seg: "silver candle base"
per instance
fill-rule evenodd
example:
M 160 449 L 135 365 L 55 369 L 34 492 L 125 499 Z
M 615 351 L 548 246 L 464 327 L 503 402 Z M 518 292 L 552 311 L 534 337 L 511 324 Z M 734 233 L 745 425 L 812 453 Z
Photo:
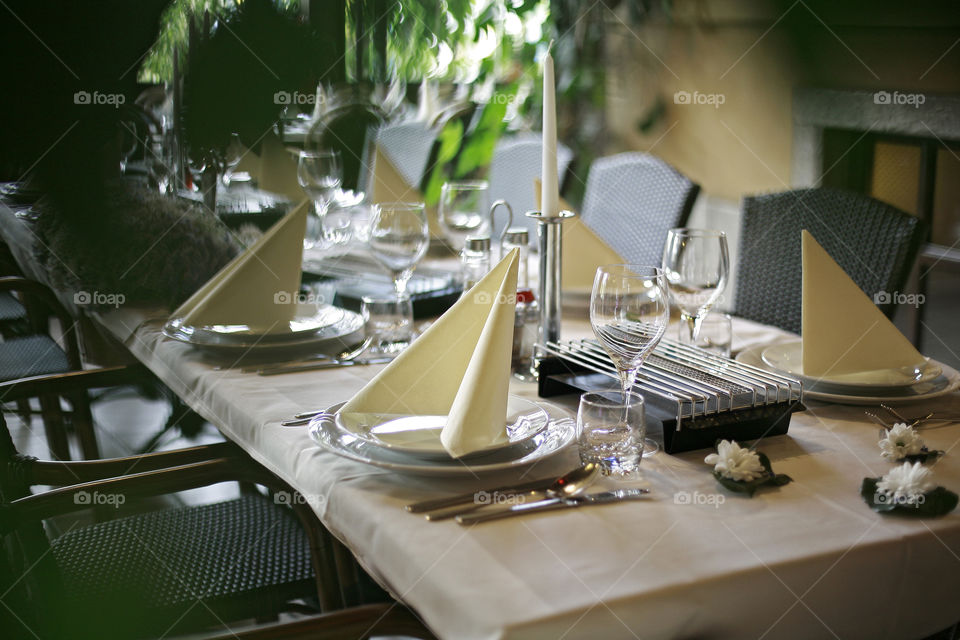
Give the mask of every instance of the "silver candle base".
M 562 224 L 576 215 L 570 211 L 562 211 L 556 216 L 546 216 L 540 212 L 530 211 L 524 215 L 537 221 L 537 226 L 539 253 L 539 295 L 540 315 L 539 344 L 559 340 L 560 334 L 562 303 Z

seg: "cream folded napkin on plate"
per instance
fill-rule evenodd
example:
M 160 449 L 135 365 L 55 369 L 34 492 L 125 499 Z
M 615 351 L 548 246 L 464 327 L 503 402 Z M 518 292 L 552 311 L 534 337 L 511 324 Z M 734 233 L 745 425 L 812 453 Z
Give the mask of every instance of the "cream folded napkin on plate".
M 308 196 L 299 183 L 297 173 L 298 160 L 293 154 L 289 152 L 278 137 L 272 133 L 267 133 L 261 143 L 261 148 L 259 168 L 257 174 L 258 188 L 273 193 L 284 195 L 293 202 L 299 202 Z
M 506 419 L 513 337 L 518 266 L 518 250 L 514 249 L 416 340 L 340 409 L 341 414 L 448 416 L 439 438 L 450 456 L 458 457 L 508 441 Z
M 926 360 L 875 305 L 872 301 L 830 256 L 808 231 L 802 230 L 802 360 L 803 376 L 817 377 L 893 369 L 910 371 L 925 366 Z
M 303 243 L 309 206 L 306 200 L 267 231 L 258 241 L 232 260 L 173 313 L 171 317 L 180 319 L 183 325 L 198 327 L 217 325 L 244 325 L 265 333 L 289 331 L 289 323 L 297 310 L 296 300 L 300 286 Z

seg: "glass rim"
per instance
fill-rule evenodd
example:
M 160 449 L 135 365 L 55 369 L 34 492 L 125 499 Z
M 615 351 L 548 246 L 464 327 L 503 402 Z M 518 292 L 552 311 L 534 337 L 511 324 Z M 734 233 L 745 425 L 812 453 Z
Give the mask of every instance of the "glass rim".
M 340 155 L 339 151 L 334 149 L 312 150 L 307 150 L 303 149 L 299 151 L 299 157 L 311 158 L 330 157 L 336 157 Z
M 395 210 L 416 210 L 425 209 L 425 202 L 382 202 L 380 203 L 373 203 L 372 206 L 378 209 L 383 209 L 385 208 Z
M 725 231 L 714 229 L 687 227 L 677 227 L 668 230 L 668 235 L 680 236 L 683 237 L 726 237 Z
M 444 191 L 454 188 L 461 190 L 474 190 L 489 189 L 489 182 L 486 180 L 465 180 L 463 181 L 450 181 L 444 182 L 441 188 Z
M 629 277 L 648 278 L 652 275 L 655 277 L 663 277 L 664 269 L 660 266 L 625 263 L 617 263 L 613 264 L 601 265 L 597 267 L 597 272 L 611 273 L 615 270 L 626 271 L 632 272 L 620 274 Z
M 611 389 L 609 390 L 600 390 L 588 391 L 580 395 L 579 403 L 605 408 L 622 407 L 626 404 L 627 407 L 645 406 L 645 399 L 640 393 L 633 391 L 627 393 L 628 402 L 624 403 L 624 396 L 622 391 Z

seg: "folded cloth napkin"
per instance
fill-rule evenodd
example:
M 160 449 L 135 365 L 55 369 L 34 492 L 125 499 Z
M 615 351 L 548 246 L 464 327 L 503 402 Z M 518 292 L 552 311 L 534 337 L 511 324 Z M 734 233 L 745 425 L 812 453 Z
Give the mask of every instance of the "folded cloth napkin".
M 808 231 L 802 230 L 802 359 L 803 375 L 812 377 L 891 369 L 912 369 L 925 365 L 925 359 L 874 304 L 870 299 L 830 256 Z
M 297 159 L 286 148 L 278 137 L 272 133 L 267 133 L 261 142 L 260 163 L 257 173 L 258 183 L 258 188 L 273 193 L 282 194 L 294 202 L 299 202 L 308 197 L 300 185 L 297 176 Z
M 374 164 L 368 188 L 371 194 L 370 201 L 376 204 L 390 202 L 423 202 L 424 198 L 417 186 L 410 184 L 384 150 L 378 143 L 374 150 Z M 436 207 L 428 205 L 426 209 L 427 218 L 431 236 L 435 238 L 442 238 L 443 234 L 436 211 Z
M 289 323 L 296 311 L 296 300 L 300 285 L 303 244 L 309 206 L 305 200 L 265 233 L 258 241 L 231 261 L 175 311 L 171 317 L 181 319 L 183 324 L 193 326 L 228 325 L 245 325 L 264 332 L 280 332 L 289 330 Z
M 518 250 L 514 249 L 414 342 L 340 409 L 342 414 L 359 414 L 448 416 L 441 433 L 441 442 L 450 456 L 457 457 L 507 441 L 506 418 L 515 311 L 515 302 L 518 271 Z
M 621 264 L 626 261 L 593 231 L 580 217 L 576 217 L 563 224 L 562 230 L 564 243 L 568 248 L 562 255 L 562 290 L 572 292 L 591 292 L 596 271 L 599 266 L 613 264 Z M 534 186 L 537 204 L 539 209 L 541 195 L 539 179 L 535 179 Z M 574 211 L 572 207 L 561 197 L 559 201 L 560 210 Z

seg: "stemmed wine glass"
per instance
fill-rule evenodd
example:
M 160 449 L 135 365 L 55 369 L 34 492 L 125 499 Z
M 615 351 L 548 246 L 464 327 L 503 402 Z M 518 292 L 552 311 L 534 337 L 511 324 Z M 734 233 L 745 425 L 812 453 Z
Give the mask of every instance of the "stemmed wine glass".
M 595 275 L 590 304 L 590 320 L 595 335 L 617 369 L 624 399 L 628 398 L 641 365 L 660 341 L 669 322 L 669 307 L 662 270 L 658 268 L 638 265 L 620 264 L 599 267 Z M 644 438 L 643 457 L 649 456 L 659 450 L 659 444 L 648 438 Z
M 729 256 L 726 235 L 722 231 L 688 228 L 677 228 L 669 230 L 662 260 L 662 267 L 671 299 L 681 310 L 681 333 L 686 329 L 690 344 L 695 344 L 704 318 L 725 289 L 729 275 Z
M 310 197 L 313 201 L 318 223 L 309 227 L 318 227 L 308 234 L 318 239 L 322 239 L 323 218 L 331 201 L 335 198 L 337 192 L 342 182 L 342 167 L 339 152 L 331 150 L 302 150 L 299 154 L 297 170 L 298 183 Z M 304 245 L 314 245 L 312 240 Z
M 391 272 L 398 299 L 406 293 L 406 285 L 412 274 L 415 267 L 425 254 L 429 244 L 429 228 L 423 203 L 398 202 L 374 204 L 374 214 L 370 228 L 369 246 L 375 258 Z

